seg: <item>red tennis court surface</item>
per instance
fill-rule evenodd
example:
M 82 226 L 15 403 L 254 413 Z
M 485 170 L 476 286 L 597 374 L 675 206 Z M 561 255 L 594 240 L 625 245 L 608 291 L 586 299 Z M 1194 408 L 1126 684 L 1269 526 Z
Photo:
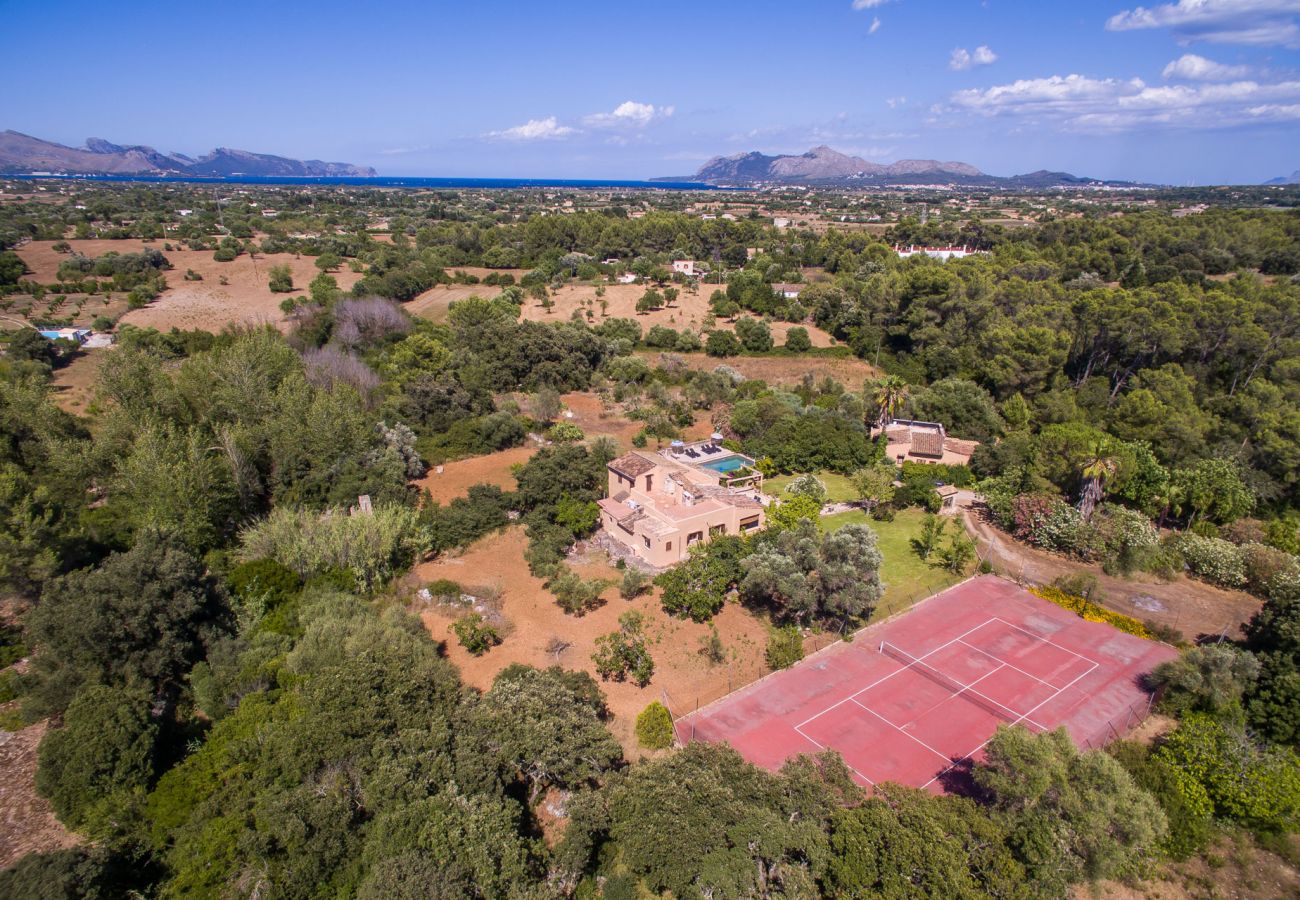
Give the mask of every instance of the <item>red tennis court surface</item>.
M 1150 701 L 1140 677 L 1178 652 L 1169 646 L 1127 635 L 1106 624 L 1088 622 L 998 577 L 981 575 L 923 601 L 904 614 L 860 631 L 852 642 L 836 643 L 789 669 L 772 674 L 676 721 L 679 740 L 726 741 L 753 763 L 773 769 L 795 755 L 836 749 L 864 785 L 889 781 L 939 791 L 975 759 L 999 724 L 1020 725 L 1038 733 L 1064 726 L 1079 747 L 1099 747 L 1144 718 Z

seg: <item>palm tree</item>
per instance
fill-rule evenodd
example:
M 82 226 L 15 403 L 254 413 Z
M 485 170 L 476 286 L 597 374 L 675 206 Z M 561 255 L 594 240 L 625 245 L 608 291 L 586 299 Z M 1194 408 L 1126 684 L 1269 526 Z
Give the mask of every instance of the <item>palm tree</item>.
M 1099 446 L 1081 470 L 1083 481 L 1078 507 L 1082 518 L 1086 521 L 1090 519 L 1096 507 L 1104 497 L 1107 485 L 1116 473 L 1119 464 L 1113 457 L 1106 455 Z
M 872 398 L 878 413 L 877 426 L 883 428 L 894 416 L 902 406 L 908 395 L 908 385 L 901 377 L 894 375 L 887 375 L 875 381 L 872 386 L 873 392 Z

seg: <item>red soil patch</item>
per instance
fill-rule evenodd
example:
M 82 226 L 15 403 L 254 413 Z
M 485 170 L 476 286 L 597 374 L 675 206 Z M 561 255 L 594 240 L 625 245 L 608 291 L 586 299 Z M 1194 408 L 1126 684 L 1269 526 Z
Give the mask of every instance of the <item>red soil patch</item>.
M 603 437 L 611 438 L 625 450 L 632 447 L 632 439 L 643 427 L 644 423 L 624 417 L 616 406 L 609 405 L 599 396 L 590 392 L 572 392 L 561 397 L 567 412 L 573 415 L 563 415 L 561 420 L 577 425 L 588 438 Z M 709 410 L 700 410 L 695 412 L 694 422 L 681 430 L 683 440 L 695 440 L 706 438 L 713 430 Z
M 725 364 L 751 379 L 760 379 L 775 385 L 797 384 L 805 374 L 811 374 L 817 382 L 829 376 L 851 390 L 859 390 L 866 380 L 876 377 L 880 372 L 868 363 L 855 357 L 839 358 L 824 358 L 804 356 L 741 356 L 726 358 L 711 357 L 703 353 L 673 354 L 680 358 L 692 369 L 699 371 L 712 371 L 719 365 Z M 637 355 L 645 359 L 652 366 L 658 365 L 662 354 L 658 351 L 638 351 Z
M 530 443 L 524 447 L 513 448 L 482 456 L 447 463 L 442 466 L 442 473 L 437 472 L 437 467 L 430 469 L 426 475 L 414 483 L 418 490 L 428 489 L 433 499 L 443 503 L 466 495 L 470 487 L 477 484 L 490 484 L 498 486 L 507 491 L 514 491 L 517 485 L 512 470 L 513 465 L 525 463 L 537 451 L 537 445 Z
M 0 869 L 8 868 L 27 853 L 52 851 L 80 844 L 80 838 L 65 828 L 55 817 L 49 803 L 36 793 L 34 782 L 37 763 L 37 748 L 47 728 L 47 722 L 42 721 L 14 733 L 0 731 Z
M 596 637 L 617 630 L 619 615 L 632 608 L 644 613 L 656 667 L 653 679 L 645 689 L 630 683 L 600 682 L 614 716 L 610 727 L 631 757 L 640 756 L 633 731 L 636 716 L 651 702 L 668 696 L 677 713 L 693 707 L 698 695 L 705 701 L 762 675 L 767 625 L 735 604 L 728 604 L 714 621 L 730 661 L 713 667 L 698 651 L 700 639 L 710 634 L 709 625 L 674 619 L 663 613 L 655 591 L 630 602 L 619 599 L 616 586 L 604 591 L 605 605 L 579 618 L 564 613 L 540 580 L 530 575 L 522 555 L 527 543 L 522 527 L 509 527 L 478 542 L 462 555 L 419 565 L 415 574 L 420 585 L 440 578 L 453 579 L 468 588 L 484 586 L 500 591 L 500 608 L 508 627 L 503 643 L 479 658 L 468 655 L 448 628 L 461 613 L 440 608 L 427 609 L 421 616 L 434 639 L 445 642 L 448 654 L 468 684 L 487 690 L 498 672 L 514 662 L 543 667 L 557 664 L 597 676 L 591 659 Z M 597 552 L 591 562 L 573 562 L 573 568 L 585 578 L 618 578 L 622 576 Z M 554 636 L 571 644 L 558 658 L 545 649 Z

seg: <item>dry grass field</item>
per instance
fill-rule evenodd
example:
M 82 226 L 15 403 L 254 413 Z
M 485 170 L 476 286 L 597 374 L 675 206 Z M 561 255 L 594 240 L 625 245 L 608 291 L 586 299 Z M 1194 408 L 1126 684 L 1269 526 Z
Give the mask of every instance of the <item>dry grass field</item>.
M 613 585 L 603 592 L 604 605 L 580 617 L 565 614 L 541 580 L 529 574 L 523 555 L 527 542 L 522 527 L 513 526 L 479 540 L 461 555 L 419 565 L 414 576 L 416 585 L 444 578 L 456 581 L 473 594 L 473 588 L 489 588 L 498 593 L 504 641 L 479 658 L 468 654 L 450 631 L 450 624 L 463 613 L 436 606 L 422 611 L 422 619 L 434 638 L 442 642 L 466 683 L 487 690 L 498 672 L 515 662 L 541 667 L 558 665 L 597 676 L 591 657 L 598 636 L 617 630 L 619 615 L 634 608 L 644 614 L 656 673 L 645 689 L 628 682 L 600 682 L 613 714 L 611 729 L 631 757 L 640 756 L 633 730 L 636 716 L 652 701 L 663 699 L 665 690 L 677 714 L 685 713 L 699 696 L 702 702 L 724 694 L 730 686 L 747 683 L 766 671 L 763 662 L 767 631 L 765 623 L 736 604 L 728 604 L 714 621 L 727 653 L 727 661 L 714 666 L 699 651 L 701 639 L 710 635 L 710 626 L 667 617 L 657 598 L 657 589 L 632 601 L 622 600 Z M 570 563 L 582 577 L 616 579 L 622 574 L 608 564 L 603 551 L 594 551 Z M 553 637 L 569 644 L 558 655 L 547 651 Z
M 748 378 L 762 379 L 770 384 L 790 385 L 798 383 L 805 374 L 810 374 L 818 381 L 828 376 L 838 381 L 851 390 L 858 390 L 867 379 L 877 377 L 879 371 L 869 363 L 855 357 L 837 358 L 821 358 L 802 356 L 740 356 L 721 359 L 701 353 L 673 354 L 684 361 L 690 368 L 701 371 L 711 371 L 721 364 L 734 368 Z M 652 366 L 657 365 L 663 356 L 660 351 L 647 350 L 636 352 Z
M 693 292 L 683 288 L 674 306 L 639 315 L 634 307 L 649 285 L 641 284 L 606 284 L 602 297 L 597 297 L 597 284 L 566 284 L 552 293 L 553 308 L 548 310 L 531 297 L 521 309 L 521 318 L 533 321 L 566 321 L 578 312 L 589 324 L 596 325 L 608 318 L 632 318 L 640 323 L 644 332 L 656 325 L 667 326 L 679 331 L 688 328 L 697 332 L 714 327 L 731 330 L 731 324 L 725 320 L 714 320 L 708 309 L 708 297 L 717 286 L 701 285 Z M 438 285 L 405 304 L 409 313 L 438 322 L 444 321 L 451 303 L 474 296 L 490 298 L 500 292 L 494 285 Z M 829 347 L 835 342 L 830 335 L 810 324 L 804 324 L 814 347 Z M 777 345 L 783 344 L 792 323 L 772 322 L 771 329 Z M 458 270 L 481 277 L 491 270 L 468 267 Z M 518 279 L 527 270 L 507 270 Z
M 287 295 L 271 293 L 268 286 L 269 269 L 275 265 L 289 265 L 299 295 L 319 272 L 312 257 L 290 254 L 242 255 L 230 263 L 215 262 L 212 251 L 164 250 L 162 241 L 90 239 L 68 241 L 74 252 L 93 258 L 109 252 L 136 253 L 147 247 L 162 251 L 174 268 L 164 273 L 169 288 L 145 308 L 125 312 L 119 321 L 141 327 L 195 329 L 218 332 L 228 325 L 271 323 L 285 330 L 288 326 L 278 306 Z M 32 241 L 17 250 L 30 272 L 26 278 L 48 284 L 56 280 L 58 266 L 67 256 L 52 249 L 54 241 Z M 89 325 L 96 316 L 120 314 L 126 307 L 123 295 L 117 295 L 106 305 L 101 296 L 85 304 L 74 317 L 77 325 Z M 44 303 L 37 306 L 40 315 L 56 317 L 69 316 L 80 297 L 72 294 L 62 309 L 46 311 Z M 362 276 L 344 267 L 333 273 L 341 288 L 348 289 Z M 201 281 L 187 281 L 184 277 L 188 269 L 202 276 Z M 223 276 L 228 284 L 219 283 Z

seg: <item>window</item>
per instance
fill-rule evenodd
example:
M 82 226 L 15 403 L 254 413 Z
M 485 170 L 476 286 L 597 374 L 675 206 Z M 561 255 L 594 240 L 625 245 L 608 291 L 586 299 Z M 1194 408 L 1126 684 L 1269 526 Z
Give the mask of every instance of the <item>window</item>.
M 709 536 L 726 535 L 726 526 L 725 523 L 709 527 Z
M 646 474 L 646 486 L 645 488 L 646 492 L 651 492 L 652 488 L 653 478 L 653 474 Z
M 647 549 L 651 548 L 651 542 L 649 537 L 643 536 L 644 545 Z
M 703 531 L 697 531 L 689 534 L 687 540 L 687 545 L 689 546 L 695 544 L 703 539 Z
M 667 551 L 671 551 L 672 549 L 672 542 L 668 540 L 665 544 L 665 550 Z
M 760 516 L 756 515 L 740 520 L 739 527 L 741 531 L 750 531 L 758 527 Z

